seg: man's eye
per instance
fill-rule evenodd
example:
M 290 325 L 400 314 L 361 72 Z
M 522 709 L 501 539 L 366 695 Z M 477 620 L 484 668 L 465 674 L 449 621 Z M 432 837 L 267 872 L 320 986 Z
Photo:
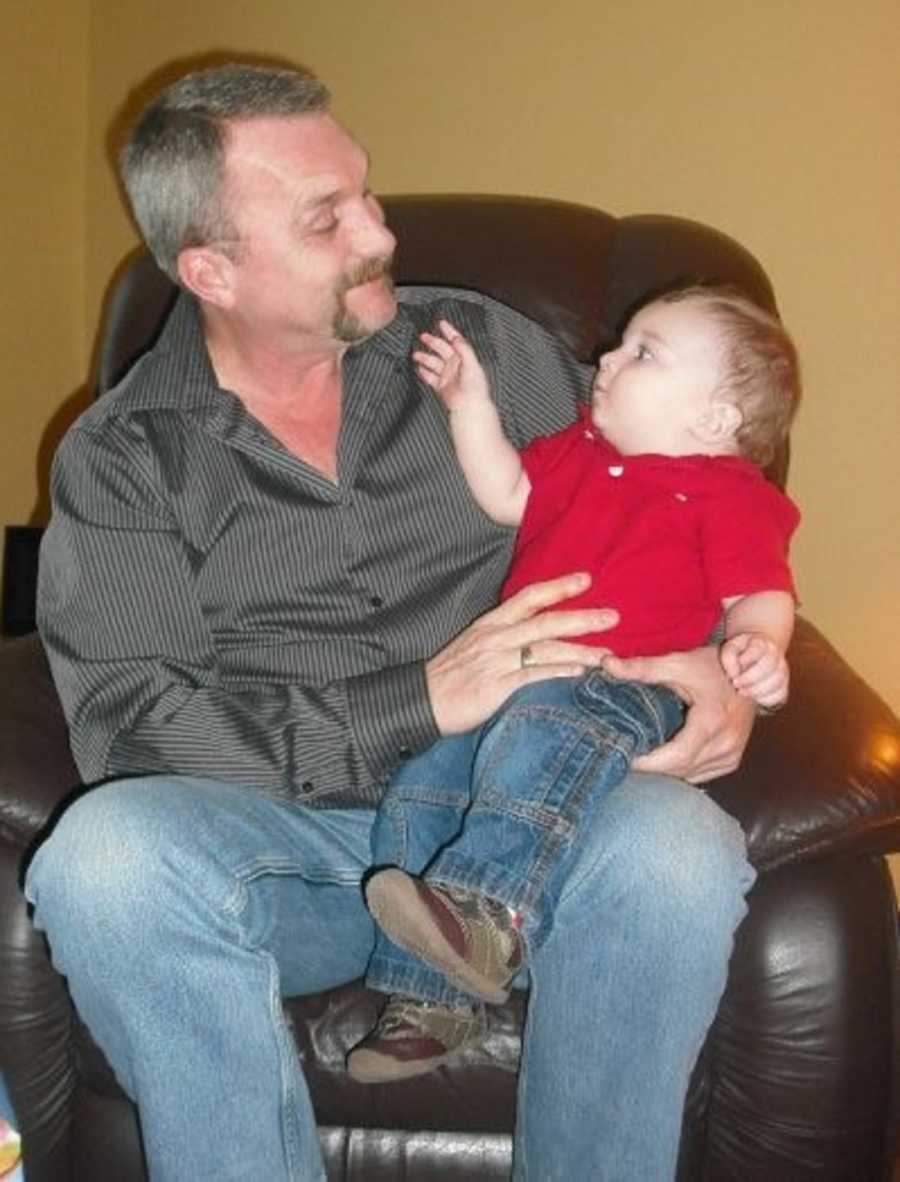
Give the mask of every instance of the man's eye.
M 324 236 L 332 234 L 336 229 L 338 224 L 336 219 L 331 219 L 326 222 L 318 223 L 312 226 L 311 230 L 313 234 Z

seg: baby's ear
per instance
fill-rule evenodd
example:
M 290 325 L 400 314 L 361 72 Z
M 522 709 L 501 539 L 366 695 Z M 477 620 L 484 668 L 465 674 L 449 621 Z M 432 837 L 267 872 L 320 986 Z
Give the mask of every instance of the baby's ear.
M 739 407 L 733 403 L 725 400 L 717 399 L 703 412 L 694 425 L 694 433 L 706 446 L 715 447 L 726 445 L 735 439 L 743 423 L 743 415 Z

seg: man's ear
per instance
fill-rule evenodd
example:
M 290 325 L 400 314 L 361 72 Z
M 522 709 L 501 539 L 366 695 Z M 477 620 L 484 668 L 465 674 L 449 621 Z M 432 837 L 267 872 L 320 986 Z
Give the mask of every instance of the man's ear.
M 220 250 L 207 246 L 183 248 L 178 256 L 177 269 L 182 285 L 199 299 L 214 306 L 224 308 L 230 307 L 234 300 L 235 270 L 233 261 Z
M 738 406 L 727 400 L 715 399 L 698 419 L 694 425 L 693 431 L 703 444 L 710 447 L 723 446 L 735 439 L 743 423 L 743 414 Z

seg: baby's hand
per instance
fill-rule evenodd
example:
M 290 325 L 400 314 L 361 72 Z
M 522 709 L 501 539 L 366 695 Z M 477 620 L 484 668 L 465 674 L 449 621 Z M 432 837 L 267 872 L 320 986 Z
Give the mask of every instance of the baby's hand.
M 484 370 L 470 344 L 449 321 L 441 320 L 438 324 L 440 336 L 425 332 L 419 335 L 426 350 L 415 350 L 412 355 L 419 377 L 438 393 L 448 410 L 454 410 L 471 401 L 490 398 L 487 380 Z
M 743 696 L 752 698 L 758 705 L 770 708 L 780 706 L 787 700 L 789 684 L 789 668 L 784 654 L 778 645 L 769 637 L 760 633 L 746 632 L 732 637 L 720 646 L 720 661 L 736 692 Z

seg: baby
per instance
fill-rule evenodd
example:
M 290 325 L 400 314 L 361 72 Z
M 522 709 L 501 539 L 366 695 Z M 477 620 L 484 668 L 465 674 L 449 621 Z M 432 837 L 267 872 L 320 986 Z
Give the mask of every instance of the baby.
M 788 542 L 800 518 L 797 509 L 760 472 L 786 434 L 800 397 L 795 347 L 778 321 L 732 289 L 697 286 L 667 294 L 646 305 L 629 321 L 620 346 L 601 358 L 589 401 L 574 424 L 554 436 L 537 439 L 520 454 L 505 438 L 483 369 L 469 343 L 445 320 L 413 356 L 420 376 L 443 400 L 460 464 L 477 502 L 495 521 L 519 527 L 514 556 L 501 596 L 577 569 L 591 575 L 583 594 L 560 607 L 616 607 L 620 622 L 608 631 L 580 638 L 622 657 L 688 650 L 706 643 L 724 617 L 720 661 L 735 690 L 769 709 L 784 703 L 789 683 L 785 653 L 794 623 L 794 588 L 787 560 Z M 602 667 L 577 679 L 549 677 L 518 691 L 487 723 L 469 734 L 444 738 L 397 770 L 380 808 L 373 833 L 373 871 L 365 885 L 366 902 L 380 931 L 366 981 L 391 997 L 377 1026 L 348 1056 L 348 1072 L 362 1082 L 398 1080 L 426 1072 L 486 1034 L 484 1003 L 505 1001 L 513 978 L 547 936 L 561 889 L 587 826 L 601 823 L 602 799 L 626 776 L 632 759 L 666 741 L 682 726 L 684 705 L 669 688 L 618 680 Z M 522 650 L 522 665 L 540 663 L 533 645 Z

